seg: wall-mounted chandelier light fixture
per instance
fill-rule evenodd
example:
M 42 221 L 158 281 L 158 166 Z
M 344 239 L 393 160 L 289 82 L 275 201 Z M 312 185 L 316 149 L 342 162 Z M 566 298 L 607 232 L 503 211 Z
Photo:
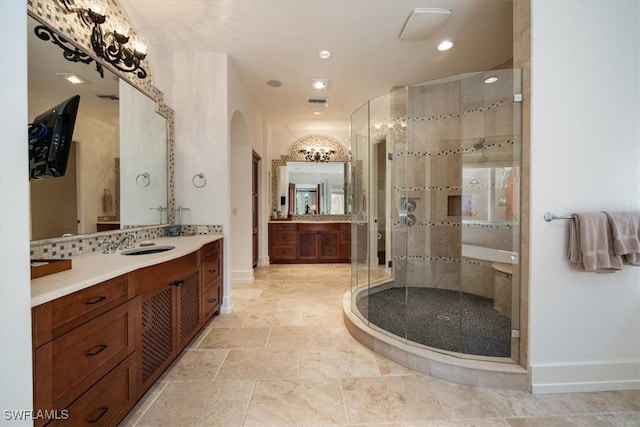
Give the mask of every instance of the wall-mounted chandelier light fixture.
M 88 0 L 86 8 L 78 7 L 73 0 L 56 0 L 70 13 L 76 13 L 82 23 L 92 28 L 91 41 L 92 48 L 96 55 L 123 72 L 135 73 L 139 79 L 147 78 L 147 71 L 139 65 L 146 56 L 147 42 L 139 36 L 129 37 L 130 26 L 126 21 L 114 16 L 107 16 L 108 0 Z M 111 31 L 105 32 L 103 26 Z M 98 71 L 103 75 L 99 66 Z M 65 58 L 69 59 L 66 54 Z
M 323 148 L 318 149 L 314 148 L 309 149 L 304 149 L 300 150 L 300 153 L 304 154 L 307 161 L 320 162 L 329 162 L 331 154 L 335 154 L 335 150 L 326 150 Z

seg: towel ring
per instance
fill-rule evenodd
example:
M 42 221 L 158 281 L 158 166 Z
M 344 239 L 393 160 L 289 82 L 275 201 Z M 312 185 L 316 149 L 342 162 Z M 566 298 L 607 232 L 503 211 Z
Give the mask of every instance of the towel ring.
M 207 184 L 207 180 L 204 174 L 200 173 L 195 175 L 192 179 L 193 185 L 197 188 L 202 188 Z M 195 181 L 198 180 L 198 183 Z
M 136 178 L 136 182 L 139 186 L 144 187 L 148 187 L 150 183 L 150 176 L 148 172 L 146 172 L 139 174 Z

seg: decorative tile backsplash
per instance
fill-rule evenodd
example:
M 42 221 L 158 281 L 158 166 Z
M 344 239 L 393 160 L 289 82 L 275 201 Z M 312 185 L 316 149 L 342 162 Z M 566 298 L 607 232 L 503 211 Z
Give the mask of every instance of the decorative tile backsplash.
M 168 226 L 159 226 L 141 227 L 103 232 L 98 233 L 60 238 L 35 241 L 31 243 L 30 254 L 30 259 L 56 259 L 67 258 L 92 252 L 100 251 L 104 250 L 107 243 L 121 238 L 123 235 L 131 233 L 136 236 L 136 242 L 154 239 L 167 236 L 167 230 Z M 216 234 L 222 234 L 222 225 L 183 225 L 182 230 L 185 235 L 190 233 L 203 235 Z

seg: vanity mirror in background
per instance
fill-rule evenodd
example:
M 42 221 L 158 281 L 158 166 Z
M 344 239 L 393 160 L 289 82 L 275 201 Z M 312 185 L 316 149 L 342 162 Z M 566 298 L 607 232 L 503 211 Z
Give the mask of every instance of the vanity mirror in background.
M 280 184 L 278 188 L 278 194 L 281 205 L 280 210 L 286 214 L 297 215 L 311 214 L 334 215 L 346 214 L 345 182 L 348 171 L 346 162 L 302 162 L 288 161 L 285 165 L 279 167 Z
M 51 42 L 55 32 L 47 28 L 30 15 L 28 21 L 28 112 L 30 121 L 39 113 L 74 95 L 81 95 L 67 170 L 65 176 L 31 181 L 31 240 L 58 238 L 68 234 L 85 234 L 110 229 L 167 223 L 167 126 L 165 118 L 156 113 L 155 101 L 104 68 L 104 78 L 97 72 L 95 63 L 70 62 L 63 57 L 63 50 Z M 136 176 L 147 173 L 148 185 L 146 178 L 141 186 L 136 183 Z M 36 26 L 45 39 L 36 36 Z M 71 83 L 74 75 L 82 82 Z

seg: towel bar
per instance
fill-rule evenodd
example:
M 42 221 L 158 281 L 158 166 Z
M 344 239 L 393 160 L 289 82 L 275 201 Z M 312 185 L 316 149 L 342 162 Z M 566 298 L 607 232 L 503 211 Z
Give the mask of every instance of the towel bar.
M 550 222 L 554 220 L 565 219 L 570 219 L 573 217 L 569 216 L 563 216 L 557 215 L 551 212 L 545 212 L 544 216 L 544 220 L 547 222 Z

